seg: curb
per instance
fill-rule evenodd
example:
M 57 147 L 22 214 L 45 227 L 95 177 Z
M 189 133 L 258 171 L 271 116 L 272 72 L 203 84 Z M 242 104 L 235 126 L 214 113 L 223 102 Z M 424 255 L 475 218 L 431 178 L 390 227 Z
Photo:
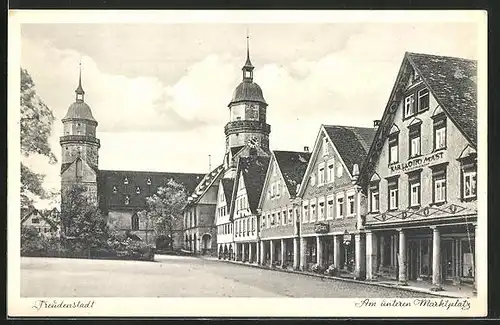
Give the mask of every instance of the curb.
M 346 278 L 340 277 L 329 276 L 318 274 L 306 272 L 276 268 L 272 268 L 255 264 L 249 264 L 227 260 L 212 259 L 206 258 L 202 256 L 198 256 L 198 258 L 216 262 L 222 262 L 231 264 L 257 268 L 262 269 L 295 274 L 326 279 L 331 280 L 336 280 L 359 284 L 370 285 L 400 290 L 412 292 L 417 292 L 424 293 L 438 297 L 453 298 L 461 298 L 463 299 L 472 297 L 457 296 L 449 294 L 431 291 L 427 289 L 422 289 L 414 287 L 403 286 L 399 285 L 391 285 L 382 283 L 378 283 L 374 281 L 365 281 Z

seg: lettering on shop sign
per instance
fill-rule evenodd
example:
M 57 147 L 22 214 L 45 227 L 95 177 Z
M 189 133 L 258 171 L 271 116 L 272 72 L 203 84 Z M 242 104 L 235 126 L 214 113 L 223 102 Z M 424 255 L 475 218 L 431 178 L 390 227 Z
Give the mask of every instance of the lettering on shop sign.
M 394 164 L 389 166 L 390 172 L 392 173 L 405 172 L 425 166 L 429 165 L 430 163 L 438 161 L 442 159 L 445 153 L 442 152 L 437 152 L 428 155 L 412 159 L 405 162 L 399 163 Z
M 314 229 L 315 233 L 328 233 L 329 229 L 329 224 L 325 223 L 317 223 L 314 225 Z

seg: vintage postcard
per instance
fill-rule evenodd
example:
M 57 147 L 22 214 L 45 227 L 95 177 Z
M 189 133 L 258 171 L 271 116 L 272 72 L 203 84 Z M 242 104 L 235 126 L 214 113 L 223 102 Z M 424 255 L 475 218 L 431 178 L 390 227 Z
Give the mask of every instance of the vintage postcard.
M 29 11 L 9 11 L 8 79 L 8 316 L 46 316 L 307 317 L 475 317 L 487 314 L 487 13 L 481 11 Z

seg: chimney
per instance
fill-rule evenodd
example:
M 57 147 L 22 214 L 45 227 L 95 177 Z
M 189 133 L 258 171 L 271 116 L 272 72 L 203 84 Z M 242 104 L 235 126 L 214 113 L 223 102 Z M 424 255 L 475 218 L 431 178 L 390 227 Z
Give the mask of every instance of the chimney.
M 381 120 L 374 120 L 373 123 L 374 128 L 378 128 L 380 126 L 381 122 Z
M 308 146 L 304 146 L 304 152 L 309 152 L 309 147 Z

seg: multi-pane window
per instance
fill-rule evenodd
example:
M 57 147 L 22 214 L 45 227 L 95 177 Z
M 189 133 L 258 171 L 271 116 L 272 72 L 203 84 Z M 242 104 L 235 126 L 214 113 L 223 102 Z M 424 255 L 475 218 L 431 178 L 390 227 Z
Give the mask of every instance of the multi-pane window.
M 325 217 L 325 204 L 324 200 L 322 200 L 318 202 L 319 207 L 318 212 L 318 220 L 323 220 Z
M 269 229 L 272 225 L 271 216 L 272 215 L 268 214 L 267 219 L 267 226 Z
M 398 179 L 390 179 L 388 182 L 388 202 L 389 210 L 398 210 L 399 198 Z
M 446 119 L 444 116 L 434 120 L 434 148 L 435 150 L 445 148 L 446 146 Z
M 134 213 L 132 216 L 131 221 L 131 226 L 132 230 L 139 230 L 139 220 L 138 215 Z
M 261 226 L 264 228 L 266 225 L 266 216 L 262 216 Z
M 279 197 L 281 192 L 281 181 L 277 181 L 277 187 L 276 196 Z
M 442 170 L 435 171 L 433 174 L 433 193 L 434 203 L 438 203 L 445 202 L 446 200 L 446 169 L 440 169 Z
M 303 222 L 308 222 L 309 220 L 309 215 L 308 206 L 309 205 L 305 204 L 303 206 Z
M 463 197 L 466 198 L 472 198 L 476 197 L 477 193 L 477 175 L 476 171 L 467 171 L 463 173 Z
M 409 133 L 410 153 L 409 151 L 410 158 L 412 157 L 419 156 L 421 153 L 421 131 L 420 124 L 409 127 L 410 128 Z
M 293 223 L 293 211 L 291 208 L 288 213 L 288 223 L 291 224 Z
M 279 225 L 281 222 L 281 212 L 278 212 L 277 215 L 277 220 L 276 225 Z
M 337 218 L 341 218 L 343 217 L 345 212 L 344 211 L 344 197 L 342 196 L 337 198 Z
M 414 94 L 411 94 L 405 98 L 404 107 L 405 117 L 408 117 L 413 115 L 414 113 Z
M 389 164 L 396 163 L 399 161 L 398 140 L 398 134 L 394 134 L 389 137 Z
M 418 112 L 423 111 L 429 108 L 429 90 L 427 88 L 420 90 L 418 93 Z
M 287 212 L 285 209 L 283 212 L 282 225 L 286 225 L 287 221 Z
M 329 197 L 327 200 L 327 219 L 333 219 L 334 215 L 334 201 L 333 197 Z
M 275 226 L 276 222 L 275 224 L 275 214 L 273 214 L 275 213 L 271 214 L 271 226 Z
M 409 194 L 410 198 L 409 199 L 411 208 L 412 207 L 419 206 L 421 202 L 421 188 L 420 171 L 409 174 Z
M 316 219 L 316 204 L 312 203 L 311 206 L 310 222 L 311 221 L 315 221 Z
M 347 215 L 353 215 L 355 212 L 355 205 L 354 194 L 350 194 L 352 195 L 348 195 L 347 200 L 347 206 L 348 208 Z
M 379 184 L 377 183 L 370 186 L 370 211 L 373 212 L 379 212 L 380 207 L 379 196 Z
M 324 179 L 325 177 L 325 173 L 324 168 L 325 170 L 325 165 L 324 163 L 320 163 L 318 167 L 318 185 L 321 185 L 325 183 Z
M 328 161 L 327 166 L 327 182 L 333 182 L 334 180 L 334 160 L 332 159 Z

